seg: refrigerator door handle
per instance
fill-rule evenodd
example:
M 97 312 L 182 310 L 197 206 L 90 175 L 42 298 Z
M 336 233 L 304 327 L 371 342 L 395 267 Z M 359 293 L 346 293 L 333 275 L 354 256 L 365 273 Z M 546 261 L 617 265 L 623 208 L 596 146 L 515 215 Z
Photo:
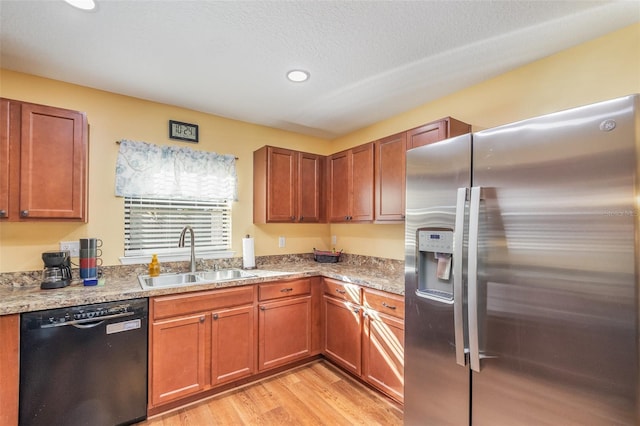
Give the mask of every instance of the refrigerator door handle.
M 478 274 L 477 270 L 478 264 L 478 242 L 479 220 L 481 192 L 481 187 L 471 187 L 469 214 L 469 236 L 468 259 L 468 313 L 470 366 L 473 371 L 480 372 L 480 361 L 478 321 Z
M 465 353 L 464 328 L 464 305 L 463 282 L 463 243 L 464 231 L 465 207 L 468 189 L 466 188 L 459 188 L 457 194 L 455 224 L 453 239 L 453 284 L 454 324 L 454 340 L 456 356 L 456 363 L 462 366 L 467 364 Z

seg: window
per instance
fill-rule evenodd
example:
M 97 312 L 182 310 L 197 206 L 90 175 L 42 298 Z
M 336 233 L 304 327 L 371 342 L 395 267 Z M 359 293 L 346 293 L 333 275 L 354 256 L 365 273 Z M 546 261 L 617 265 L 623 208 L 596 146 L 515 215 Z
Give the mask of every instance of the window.
M 151 254 L 156 253 L 167 260 L 187 260 L 190 253 L 190 247 L 178 248 L 179 235 L 185 226 L 190 225 L 193 229 L 197 257 L 204 258 L 231 257 L 232 226 L 231 221 L 231 200 L 237 199 L 237 178 L 234 155 L 221 155 L 211 152 L 193 150 L 186 147 L 153 145 L 148 143 L 122 140 L 120 146 L 116 168 L 116 196 L 124 197 L 125 202 L 124 235 L 124 256 L 120 259 L 122 263 L 140 263 L 148 261 Z M 190 246 L 189 236 L 185 243 Z
M 166 254 L 187 253 L 189 248 L 178 249 L 178 241 L 181 231 L 186 225 L 190 225 L 194 232 L 195 247 L 199 257 L 227 251 L 231 249 L 232 228 L 231 223 L 231 204 L 228 200 L 212 201 L 171 200 L 147 199 L 125 197 L 125 257 L 149 256 L 153 253 Z M 188 233 L 186 245 L 190 244 Z

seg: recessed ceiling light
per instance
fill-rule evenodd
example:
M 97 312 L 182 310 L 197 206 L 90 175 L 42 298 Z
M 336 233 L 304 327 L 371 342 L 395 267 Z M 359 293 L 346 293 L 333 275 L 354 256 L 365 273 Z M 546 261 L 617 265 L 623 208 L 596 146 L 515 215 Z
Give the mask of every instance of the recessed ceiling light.
M 79 9 L 86 10 L 93 10 L 96 6 L 94 0 L 64 0 L 70 5 Z
M 295 82 L 303 82 L 309 79 L 310 75 L 311 74 L 307 71 L 301 70 L 292 70 L 287 73 L 287 77 L 290 81 Z

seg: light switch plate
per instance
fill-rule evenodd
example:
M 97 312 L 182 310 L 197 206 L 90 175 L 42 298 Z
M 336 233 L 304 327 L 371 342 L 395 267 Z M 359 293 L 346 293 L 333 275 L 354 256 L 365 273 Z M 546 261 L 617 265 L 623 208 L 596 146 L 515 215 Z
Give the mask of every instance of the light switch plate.
M 284 236 L 280 236 L 278 242 L 278 247 L 280 248 L 284 248 L 285 246 L 285 238 Z
M 335 246 L 337 243 L 337 236 L 335 235 L 334 234 L 331 238 L 331 244 Z
M 60 242 L 59 243 L 59 247 L 60 251 L 69 251 L 70 253 L 70 257 L 79 257 L 79 249 L 80 251 L 79 241 L 62 241 Z

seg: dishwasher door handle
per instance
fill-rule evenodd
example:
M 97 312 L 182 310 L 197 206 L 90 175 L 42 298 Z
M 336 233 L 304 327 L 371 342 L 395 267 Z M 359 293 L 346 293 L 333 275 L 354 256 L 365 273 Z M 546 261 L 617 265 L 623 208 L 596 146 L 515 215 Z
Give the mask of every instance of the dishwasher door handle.
M 55 327 L 72 326 L 85 329 L 94 327 L 102 323 L 106 320 L 125 317 L 130 316 L 136 314 L 133 312 L 125 312 L 121 313 L 78 320 L 74 320 L 56 323 L 44 324 L 39 327 L 42 328 L 48 328 Z M 93 323 L 98 320 L 100 322 Z

